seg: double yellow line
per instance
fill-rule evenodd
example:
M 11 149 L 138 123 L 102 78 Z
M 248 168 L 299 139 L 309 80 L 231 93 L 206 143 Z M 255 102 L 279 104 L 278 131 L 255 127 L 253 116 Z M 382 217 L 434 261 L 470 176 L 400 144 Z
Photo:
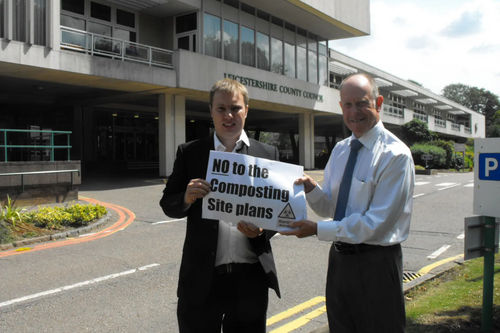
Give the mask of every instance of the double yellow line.
M 271 331 L 270 333 L 285 333 L 290 332 L 303 326 L 310 322 L 313 319 L 325 313 L 326 311 L 326 304 L 296 319 L 291 322 L 286 324 Z M 277 323 L 292 316 L 305 310 L 306 309 L 311 308 L 320 303 L 325 301 L 325 297 L 319 296 L 310 300 L 298 305 L 272 317 L 267 320 L 267 325 L 268 327 Z

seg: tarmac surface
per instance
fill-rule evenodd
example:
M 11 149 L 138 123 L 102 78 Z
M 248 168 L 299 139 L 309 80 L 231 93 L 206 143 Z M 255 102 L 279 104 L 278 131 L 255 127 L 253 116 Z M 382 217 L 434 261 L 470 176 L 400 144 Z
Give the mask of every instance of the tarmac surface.
M 144 184 L 145 180 L 151 182 L 151 179 L 160 184 L 165 181 L 161 177 L 149 174 L 139 176 L 140 175 L 126 175 L 92 176 L 82 180 L 81 192 L 97 190 L 106 190 L 113 189 L 113 195 L 126 197 L 130 195 L 130 188 Z M 26 246 L 32 244 L 50 241 L 52 239 L 59 239 L 87 233 L 91 230 L 104 226 L 110 218 L 110 214 L 104 217 L 92 224 L 86 227 L 66 231 L 52 235 L 28 239 L 10 244 L 0 245 L 0 251 Z M 446 271 L 452 268 L 458 263 L 463 262 L 463 258 L 457 257 L 445 259 L 433 266 L 431 274 L 430 270 L 424 274 L 408 282 L 404 283 L 403 287 L 405 292 L 415 287 L 428 280 L 432 279 Z M 323 170 L 309 170 L 305 172 L 319 182 L 323 181 Z M 55 204 L 45 204 L 52 206 L 56 205 L 77 204 L 88 204 L 89 202 L 81 200 L 76 201 Z M 328 325 L 326 325 L 309 332 L 312 333 L 322 333 L 329 332 Z M 28 210 L 36 209 L 37 205 L 30 207 L 24 207 Z M 134 198 L 134 205 L 138 204 L 140 207 L 140 202 L 135 201 L 139 198 Z M 124 207 L 133 211 L 133 207 Z

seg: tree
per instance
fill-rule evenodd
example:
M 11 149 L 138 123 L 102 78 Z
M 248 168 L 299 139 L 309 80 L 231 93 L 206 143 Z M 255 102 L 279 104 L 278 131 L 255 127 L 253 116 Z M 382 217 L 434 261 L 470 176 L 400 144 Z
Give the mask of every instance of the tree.
M 484 114 L 488 117 L 487 113 L 489 113 L 489 119 L 491 122 L 491 119 L 495 113 L 500 107 L 500 101 L 498 96 L 483 88 L 471 87 L 460 83 L 458 84 L 452 84 L 445 86 L 441 95 L 464 106 L 479 113 Z
M 413 119 L 411 122 L 406 123 L 401 126 L 402 139 L 408 147 L 411 147 L 414 143 L 431 141 L 437 138 L 437 135 L 428 129 L 427 123 L 421 121 L 417 119 Z
M 492 120 L 490 126 L 488 126 L 487 131 L 487 137 L 500 137 L 500 110 L 498 110 L 492 118 Z

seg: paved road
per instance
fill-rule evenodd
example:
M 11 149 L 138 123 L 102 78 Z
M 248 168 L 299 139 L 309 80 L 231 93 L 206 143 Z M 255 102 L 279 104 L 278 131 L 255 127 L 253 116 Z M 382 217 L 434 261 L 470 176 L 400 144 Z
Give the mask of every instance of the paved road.
M 104 229 L 90 241 L 84 239 L 65 240 L 68 244 L 58 242 L 35 245 L 32 250 L 3 257 L 0 251 L 0 332 L 176 332 L 175 310 L 176 302 L 175 291 L 186 221 L 166 218 L 158 205 L 164 180 L 153 177 L 110 177 L 85 179 L 79 195 L 128 208 L 133 214 L 119 207 L 109 208 L 114 214 L 109 226 L 121 224 L 106 234 Z M 472 215 L 473 173 L 461 174 L 441 174 L 437 176 L 417 176 L 412 227 L 409 239 L 404 245 L 405 270 L 416 272 L 427 266 L 463 252 L 463 240 L 459 237 L 463 232 L 463 217 Z M 268 314 L 268 333 L 280 328 L 282 332 L 300 331 L 309 332 L 327 325 L 323 297 L 327 255 L 330 244 L 318 241 L 315 237 L 300 240 L 292 237 L 279 236 L 272 239 L 283 296 L 281 300 L 271 293 Z M 309 171 L 311 175 L 321 182 L 322 171 Z M 320 219 L 309 210 L 309 219 Z M 133 219 L 132 223 L 123 228 L 128 221 Z

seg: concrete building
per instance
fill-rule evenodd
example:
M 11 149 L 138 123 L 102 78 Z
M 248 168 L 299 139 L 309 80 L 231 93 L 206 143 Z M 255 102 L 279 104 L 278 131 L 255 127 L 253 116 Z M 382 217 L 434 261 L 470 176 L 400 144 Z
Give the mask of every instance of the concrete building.
M 224 77 L 235 78 L 247 86 L 250 94 L 250 109 L 246 129 L 257 139 L 266 132 L 289 143 L 280 147 L 283 160 L 301 164 L 307 169 L 314 168 L 318 153 L 325 149 L 330 150 L 335 142 L 349 135 L 342 122 L 338 86 L 342 79 L 352 73 L 369 73 L 375 77 L 385 98 L 382 120 L 385 126 L 397 134 L 401 125 L 415 118 L 428 122 L 430 129 L 443 138 L 463 142 L 468 138 L 485 136 L 484 116 L 410 83 L 328 48 L 328 41 L 370 34 L 370 0 L 107 0 L 0 0 L 0 129 L 70 131 L 70 136 L 62 134 L 52 140 L 41 132 L 21 133 L 0 131 L 0 161 L 30 161 L 67 158 L 67 149 L 4 148 L 8 145 L 71 145 L 70 160 L 80 160 L 83 174 L 96 170 L 141 169 L 151 168 L 166 177 L 171 173 L 177 145 L 207 135 L 213 127 L 208 110 L 209 90 L 214 82 Z

